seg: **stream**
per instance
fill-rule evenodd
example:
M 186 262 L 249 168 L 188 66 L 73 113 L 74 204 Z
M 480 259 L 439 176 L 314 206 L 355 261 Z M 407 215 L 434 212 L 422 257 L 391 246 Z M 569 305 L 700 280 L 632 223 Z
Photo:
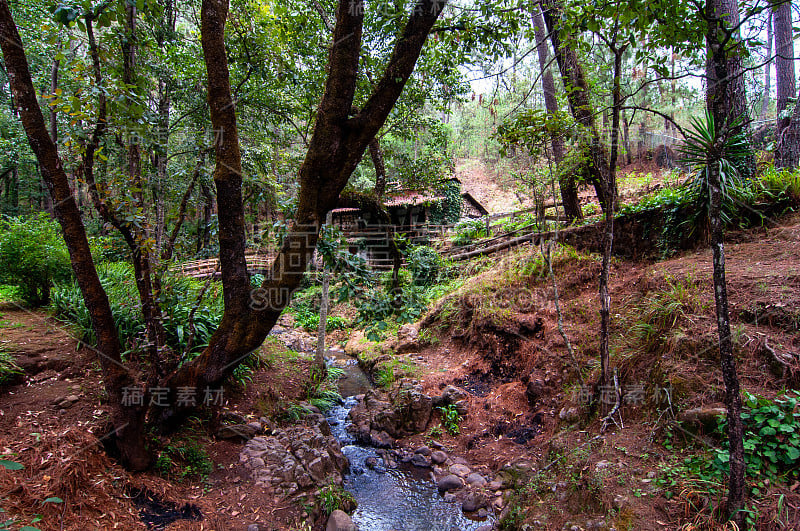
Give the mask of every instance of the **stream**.
M 349 424 L 348 416 L 350 409 L 358 403 L 356 396 L 364 393 L 372 387 L 368 378 L 353 359 L 338 351 L 330 351 L 330 363 L 344 370 L 344 375 L 339 381 L 339 389 L 345 403 L 328 411 L 327 416 L 333 434 L 340 443 L 344 454 L 350 462 L 350 472 L 345 476 L 344 486 L 356 499 L 358 506 L 351 518 L 361 531 L 472 531 L 492 523 L 492 519 L 475 522 L 464 515 L 458 502 L 445 502 L 433 480 L 430 470 L 417 468 L 412 465 L 401 465 L 396 469 L 388 469 L 382 466 L 383 461 L 374 448 L 358 445 L 346 428 Z M 370 470 L 364 462 L 371 457 L 377 459 L 379 464 Z

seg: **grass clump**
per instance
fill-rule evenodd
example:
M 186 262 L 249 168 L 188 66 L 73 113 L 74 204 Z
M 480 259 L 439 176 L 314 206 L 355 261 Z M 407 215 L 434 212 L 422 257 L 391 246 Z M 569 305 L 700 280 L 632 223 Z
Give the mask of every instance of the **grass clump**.
M 155 462 L 155 470 L 163 477 L 167 479 L 177 479 L 182 480 L 199 479 L 204 481 L 213 470 L 214 464 L 204 447 L 197 441 L 190 439 L 186 439 L 166 445 L 160 453 Z
M 12 381 L 22 374 L 22 371 L 16 363 L 15 358 L 13 354 L 2 349 L 0 349 L 0 385 L 2 385 Z

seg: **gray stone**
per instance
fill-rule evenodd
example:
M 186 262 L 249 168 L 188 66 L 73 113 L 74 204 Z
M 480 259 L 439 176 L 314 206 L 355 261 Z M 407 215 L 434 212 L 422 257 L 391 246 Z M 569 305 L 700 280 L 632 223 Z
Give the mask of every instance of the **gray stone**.
M 432 452 L 430 448 L 426 446 L 422 446 L 415 451 L 415 453 L 420 454 L 424 456 L 430 456 Z
M 265 464 L 264 460 L 259 457 L 254 457 L 247 462 L 246 467 L 249 469 L 257 469 L 262 468 L 266 465 Z
M 246 531 L 259 531 L 259 526 L 256 524 L 249 524 Z
M 466 391 L 458 387 L 449 384 L 442 392 L 440 396 L 434 398 L 434 407 L 447 406 L 466 399 L 468 395 Z
M 526 389 L 526 397 L 530 405 L 533 406 L 542 398 L 545 392 L 545 385 L 542 379 L 531 379 L 528 383 Z
M 431 468 L 431 463 L 429 458 L 421 454 L 414 454 L 410 461 L 414 466 L 424 468 Z
M 613 464 L 606 460 L 602 460 L 598 462 L 597 462 L 595 466 L 596 471 L 597 470 L 602 470 L 611 467 L 612 465 Z
M 431 461 L 435 464 L 439 465 L 445 463 L 448 457 L 444 451 L 437 450 L 431 453 Z
M 465 512 L 474 512 L 486 506 L 487 502 L 486 496 L 479 492 L 471 492 L 467 494 L 462 503 L 462 510 Z
M 217 437 L 221 439 L 235 439 L 248 440 L 252 438 L 256 435 L 256 429 L 248 424 L 235 424 L 233 425 L 226 425 L 219 428 L 216 434 Z
M 454 464 L 449 467 L 449 472 L 463 478 L 467 477 L 471 472 L 470 468 L 468 466 L 460 464 Z
M 444 494 L 443 499 L 446 503 L 451 503 L 455 502 L 457 498 L 455 494 L 449 492 Z
M 370 431 L 385 432 L 395 438 L 401 438 L 424 431 L 430 419 L 432 408 L 432 399 L 423 392 L 419 382 L 408 379 L 401 379 L 397 387 L 388 393 L 372 390 L 365 395 L 364 400 L 354 407 L 349 415 L 360 442 L 364 443 L 369 441 L 364 439 L 364 434 Z
M 365 461 L 365 466 L 370 469 L 374 469 L 378 464 L 378 459 L 375 457 L 368 457 Z
M 397 336 L 401 340 L 413 341 L 418 339 L 419 333 L 417 327 L 413 324 L 404 324 L 399 328 Z
M 485 486 L 487 482 L 483 476 L 478 473 L 470 473 L 466 478 L 466 483 L 471 486 L 477 487 L 479 488 Z
M 357 531 L 357 528 L 348 514 L 338 509 L 331 513 L 326 526 L 326 531 Z
M 679 413 L 676 418 L 689 430 L 695 433 L 699 432 L 708 433 L 712 432 L 717 426 L 717 418 L 721 415 L 725 415 L 727 411 L 724 407 L 701 407 L 687 410 Z
M 391 448 L 394 442 L 392 437 L 385 431 L 371 431 L 370 434 L 370 443 L 374 446 L 378 448 Z
M 440 491 L 444 491 L 446 492 L 454 490 L 458 490 L 464 486 L 464 482 L 459 476 L 452 474 L 445 476 L 438 481 L 437 486 Z

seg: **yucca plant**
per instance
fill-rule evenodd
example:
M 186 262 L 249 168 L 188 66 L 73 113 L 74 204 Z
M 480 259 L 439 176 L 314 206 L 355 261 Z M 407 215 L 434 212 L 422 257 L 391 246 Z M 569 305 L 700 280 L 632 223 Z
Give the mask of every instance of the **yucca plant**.
M 707 111 L 703 118 L 692 118 L 692 127 L 686 132 L 684 145 L 680 148 L 681 162 L 693 169 L 684 184 L 695 205 L 694 214 L 687 222 L 694 228 L 704 226 L 707 219 L 710 205 L 709 172 L 709 162 L 718 165 L 720 189 L 722 197 L 722 220 L 727 225 L 735 222 L 741 213 L 736 204 L 746 203 L 752 200 L 752 187 L 743 179 L 739 169 L 752 153 L 748 138 L 744 131 L 742 118 L 738 118 L 722 130 L 719 137 L 714 117 Z

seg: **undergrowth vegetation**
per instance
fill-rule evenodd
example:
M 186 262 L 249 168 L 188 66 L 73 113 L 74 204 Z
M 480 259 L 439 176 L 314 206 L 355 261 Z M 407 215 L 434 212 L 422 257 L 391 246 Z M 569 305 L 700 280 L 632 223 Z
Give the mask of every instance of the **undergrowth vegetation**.
M 692 174 L 681 183 L 663 188 L 638 199 L 635 203 L 623 206 L 619 211 L 618 216 L 635 216 L 645 224 L 645 237 L 655 236 L 658 248 L 664 256 L 671 256 L 687 246 L 686 241 L 705 238 L 708 232 L 708 195 L 704 172 L 697 172 Z M 758 175 L 750 179 L 733 177 L 725 184 L 721 216 L 726 226 L 730 228 L 745 228 L 764 225 L 770 217 L 782 215 L 800 204 L 800 171 L 776 170 L 772 164 L 764 167 Z
M 16 363 L 14 355 L 0 347 L 0 386 L 13 380 L 23 373 Z
M 221 320 L 223 306 L 220 286 L 214 283 L 198 303 L 198 296 L 203 290 L 204 282 L 165 274 L 162 280 L 162 288 L 159 299 L 164 313 L 164 327 L 167 334 L 167 344 L 174 352 L 185 353 L 185 361 L 204 348 Z M 134 279 L 133 267 L 124 261 L 98 264 L 98 273 L 108 296 L 121 341 L 129 353 L 136 351 L 145 341 L 145 330 L 140 308 L 139 298 Z M 75 323 L 82 341 L 91 344 L 96 341 L 90 317 L 77 283 L 72 281 L 56 284 L 52 293 L 52 307 L 56 316 Z
M 765 494 L 770 484 L 780 483 L 789 485 L 800 479 L 800 392 L 790 391 L 771 400 L 746 392 L 742 417 L 745 429 L 744 438 L 746 476 L 753 501 L 748 508 L 748 521 L 752 527 L 759 521 L 759 513 L 756 501 Z M 722 509 L 730 465 L 726 416 L 719 415 L 715 431 L 711 435 L 720 443 L 720 447 L 695 450 L 690 456 L 662 466 L 662 474 L 657 481 L 664 490 L 665 497 L 682 499 L 696 514 L 704 514 L 709 517 L 716 516 Z M 783 515 L 783 509 L 778 506 L 778 516 Z
M 40 306 L 49 302 L 52 283 L 69 279 L 71 275 L 70 259 L 57 222 L 44 213 L 29 216 L 0 220 L 0 282 L 16 286 L 22 299 L 31 306 Z

